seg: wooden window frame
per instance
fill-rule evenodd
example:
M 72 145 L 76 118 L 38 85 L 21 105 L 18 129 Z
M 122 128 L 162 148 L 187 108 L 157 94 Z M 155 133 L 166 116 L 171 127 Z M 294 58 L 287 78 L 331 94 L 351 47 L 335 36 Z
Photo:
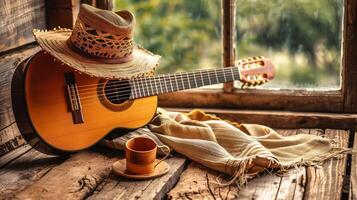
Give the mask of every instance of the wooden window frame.
M 352 113 L 357 113 L 357 62 L 354 62 L 354 58 L 357 58 L 357 1 L 351 0 L 344 0 L 344 9 L 342 33 L 343 36 L 341 46 L 342 46 L 341 71 L 341 88 L 337 90 L 311 90 L 307 89 L 291 90 L 285 89 L 275 90 L 239 89 L 234 87 L 233 83 L 225 83 L 222 89 L 198 89 L 167 94 L 159 96 L 159 106 L 166 107 L 197 108 L 215 108 L 222 109 L 227 108 L 232 109 L 265 110 L 275 110 L 313 112 Z M 235 24 L 236 0 L 222 0 L 222 66 L 225 67 L 232 65 L 235 59 Z

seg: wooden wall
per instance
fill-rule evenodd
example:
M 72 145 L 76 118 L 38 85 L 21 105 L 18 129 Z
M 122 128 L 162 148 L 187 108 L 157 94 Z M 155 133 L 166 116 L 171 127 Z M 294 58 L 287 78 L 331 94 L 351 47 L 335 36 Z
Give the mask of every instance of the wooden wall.
M 46 28 L 45 11 L 45 0 L 0 0 L 0 21 L 1 19 L 0 28 L 0 53 L 16 48 L 20 46 L 28 44 L 33 42 L 34 40 L 32 33 L 32 29 L 37 28 Z
M 19 132 L 13 115 L 11 101 L 11 79 L 17 64 L 40 49 L 37 45 L 34 44 L 34 38 L 32 34 L 32 29 L 46 29 L 46 15 L 45 0 L 14 0 L 10 1 L 6 0 L 0 0 L 0 21 L 0 73 L 0 155 L 4 154 L 9 151 L 24 143 L 24 140 L 19 136 Z

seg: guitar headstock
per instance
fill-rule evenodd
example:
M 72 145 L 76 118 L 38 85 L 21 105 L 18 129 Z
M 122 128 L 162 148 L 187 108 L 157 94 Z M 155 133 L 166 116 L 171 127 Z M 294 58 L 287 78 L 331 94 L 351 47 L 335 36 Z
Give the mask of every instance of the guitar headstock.
M 250 86 L 261 85 L 274 78 L 275 72 L 274 66 L 270 60 L 261 56 L 259 57 L 254 57 L 238 60 L 236 62 L 236 66 L 240 67 L 239 68 L 240 74 L 240 79 L 242 83 L 243 81 L 243 86 L 246 85 Z

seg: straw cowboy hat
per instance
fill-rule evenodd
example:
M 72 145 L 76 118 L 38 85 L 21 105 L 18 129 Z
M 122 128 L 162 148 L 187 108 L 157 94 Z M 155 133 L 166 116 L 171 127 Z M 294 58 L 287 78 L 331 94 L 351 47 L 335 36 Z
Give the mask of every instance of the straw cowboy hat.
M 129 78 L 152 72 L 159 63 L 160 56 L 153 54 L 134 43 L 133 37 L 134 33 L 135 17 L 131 12 L 124 10 L 115 13 L 111 11 L 98 9 L 88 5 L 82 4 L 73 30 L 60 28 L 49 31 L 34 30 L 33 32 L 36 39 L 39 44 L 43 49 L 62 62 L 78 71 L 94 76 L 106 78 Z

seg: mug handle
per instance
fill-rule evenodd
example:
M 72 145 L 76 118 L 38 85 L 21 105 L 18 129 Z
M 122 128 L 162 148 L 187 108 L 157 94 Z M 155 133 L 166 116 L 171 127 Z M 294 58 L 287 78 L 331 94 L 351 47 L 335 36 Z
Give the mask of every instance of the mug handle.
M 162 145 L 164 146 L 158 146 L 158 148 L 165 148 L 169 151 L 165 152 L 163 149 L 163 151 L 166 155 L 155 164 L 155 169 L 156 167 L 156 166 L 162 162 L 164 160 L 170 155 L 171 149 L 166 145 Z

